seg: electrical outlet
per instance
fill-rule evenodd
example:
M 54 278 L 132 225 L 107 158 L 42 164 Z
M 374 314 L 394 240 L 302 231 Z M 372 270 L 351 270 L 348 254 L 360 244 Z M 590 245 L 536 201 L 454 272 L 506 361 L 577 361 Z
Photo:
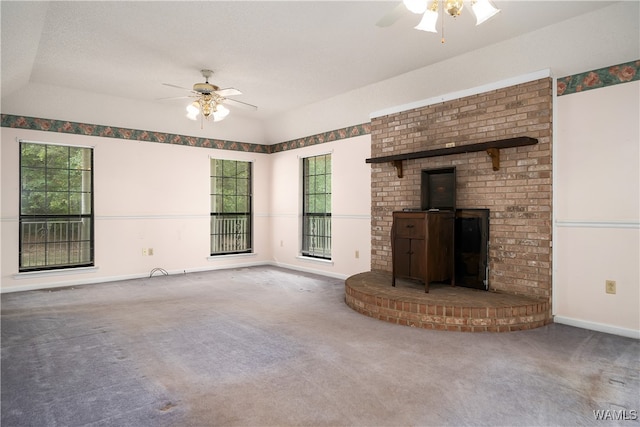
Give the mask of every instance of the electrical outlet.
M 148 254 L 149 256 L 153 256 L 154 255 L 154 251 L 153 248 L 148 248 Z
M 605 281 L 606 293 L 609 294 L 616 294 L 616 281 L 612 280 L 607 280 Z
M 142 251 L 142 256 L 148 256 L 148 250 L 147 248 L 143 248 Z
M 355 258 L 358 259 L 359 259 L 359 250 L 356 250 L 355 253 Z
M 455 142 L 448 142 L 450 143 L 446 143 L 445 146 L 447 148 L 451 148 L 455 147 L 456 143 L 455 145 Z

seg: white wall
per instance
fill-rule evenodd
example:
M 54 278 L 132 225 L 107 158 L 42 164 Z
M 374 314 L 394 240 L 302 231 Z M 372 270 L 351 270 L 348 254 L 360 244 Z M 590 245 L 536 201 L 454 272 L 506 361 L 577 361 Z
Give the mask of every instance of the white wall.
M 640 338 L 640 81 L 628 83 L 558 97 L 556 104 L 557 133 L 554 139 L 555 148 L 554 169 L 555 173 L 554 282 L 554 311 L 556 321 Z M 605 280 L 616 280 L 618 292 L 614 295 L 605 293 Z
M 2 98 L 3 112 L 7 113 L 5 106 L 10 106 L 10 114 L 83 123 L 152 131 L 214 139 L 253 143 L 264 143 L 264 130 L 262 122 L 251 118 L 251 113 L 234 108 L 233 119 L 212 123 L 206 121 L 203 127 L 200 121 L 185 120 L 186 109 L 182 115 L 175 113 L 185 107 L 177 101 L 156 101 L 152 106 L 147 102 L 94 93 L 89 93 L 62 87 L 30 83 L 20 89 Z M 32 102 L 35 98 L 39 102 Z M 149 110 L 153 112 L 144 114 Z
M 268 263 L 343 278 L 370 269 L 370 166 L 364 162 L 370 153 L 370 137 L 366 135 L 270 155 L 172 145 L 7 128 L 2 128 L 1 160 L 2 206 L 0 227 L 2 259 L 1 266 L 2 291 L 34 289 L 148 276 L 153 268 L 159 267 L 173 273 Z M 18 139 L 94 147 L 95 243 L 96 269 L 82 270 L 18 274 L 18 250 L 19 150 Z M 210 157 L 248 161 L 254 163 L 254 254 L 217 257 L 209 257 L 210 200 L 209 195 Z M 301 158 L 328 152 L 332 154 L 332 202 L 333 250 L 331 263 L 300 258 L 300 240 Z M 154 256 L 143 256 L 142 248 L 153 248 Z
M 370 165 L 365 163 L 365 159 L 370 157 L 370 136 L 366 135 L 293 150 L 271 154 L 273 171 L 271 186 L 272 190 L 271 199 L 272 214 L 271 227 L 273 246 L 273 258 L 278 265 L 301 270 L 322 272 L 324 274 L 344 278 L 370 269 L 371 237 L 370 197 L 371 176 Z M 302 158 L 331 153 L 332 156 L 332 263 L 300 257 L 301 207 L 301 176 Z
M 398 105 L 402 105 L 488 84 L 550 68 L 555 76 L 563 76 L 626 62 L 638 59 L 640 51 L 640 1 L 622 1 L 596 11 L 573 18 L 509 40 L 444 61 L 310 105 L 273 118 L 266 126 L 266 139 L 268 143 L 285 141 L 351 125 L 368 122 L 370 113 Z
M 2 128 L 2 195 L 2 207 L 0 227 L 2 238 L 2 290 L 24 289 L 148 276 L 153 268 L 160 267 L 172 273 L 268 262 L 272 259 L 269 237 L 270 165 L 268 155 L 163 144 L 6 128 Z M 18 274 L 19 144 L 17 138 L 35 141 L 90 146 L 94 147 L 95 259 L 97 268 L 81 274 L 70 272 Z M 255 255 L 209 258 L 210 202 L 210 157 L 249 161 L 254 162 L 254 239 Z M 154 256 L 143 256 L 142 248 L 153 248 Z

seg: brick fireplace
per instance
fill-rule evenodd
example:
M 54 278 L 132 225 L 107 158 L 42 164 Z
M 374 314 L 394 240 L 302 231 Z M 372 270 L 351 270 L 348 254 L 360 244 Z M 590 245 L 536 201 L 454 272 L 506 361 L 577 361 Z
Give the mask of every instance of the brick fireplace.
M 536 138 L 539 143 L 532 145 L 499 149 L 499 170 L 486 150 L 402 161 L 401 169 L 389 162 L 372 164 L 372 246 L 371 271 L 388 272 L 392 271 L 390 235 L 393 211 L 420 207 L 422 169 L 456 167 L 456 207 L 464 209 L 490 209 L 489 262 L 489 290 L 543 298 L 551 303 L 552 157 L 551 141 L 552 123 L 552 79 L 544 78 L 534 81 L 371 119 L 371 158 L 450 147 L 452 143 L 459 146 L 520 137 Z

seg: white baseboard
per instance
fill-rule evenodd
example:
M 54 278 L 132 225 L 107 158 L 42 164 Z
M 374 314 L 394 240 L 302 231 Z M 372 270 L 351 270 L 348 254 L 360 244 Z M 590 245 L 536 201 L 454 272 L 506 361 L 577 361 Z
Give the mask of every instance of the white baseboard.
M 595 322 L 556 315 L 554 318 L 554 323 L 558 323 L 590 330 L 616 335 L 627 337 L 635 339 L 640 339 L 640 330 L 636 330 L 612 325 Z
M 302 266 L 283 263 L 279 262 L 272 261 L 265 264 L 303 272 L 339 279 L 343 280 L 351 276 L 349 275 L 341 274 L 337 273 L 329 272 L 312 268 L 302 267 Z
M 134 274 L 93 278 L 86 277 L 77 280 L 32 284 L 18 286 L 0 287 L 0 294 L 27 291 L 53 289 L 57 288 L 96 284 L 103 283 L 146 278 L 150 278 L 150 273 L 136 273 Z M 349 275 L 338 274 L 311 268 L 306 268 L 298 266 L 270 261 L 251 261 L 249 262 L 240 262 L 218 266 L 184 269 L 164 270 L 170 275 L 174 275 L 228 269 L 232 269 L 266 265 L 279 267 L 340 279 L 346 279 Z M 160 275 L 163 273 L 158 273 L 154 275 Z

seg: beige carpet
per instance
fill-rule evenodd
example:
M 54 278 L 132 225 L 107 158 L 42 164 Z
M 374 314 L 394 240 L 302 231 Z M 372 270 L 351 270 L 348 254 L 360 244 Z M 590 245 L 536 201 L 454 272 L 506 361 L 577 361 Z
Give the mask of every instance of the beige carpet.
M 559 325 L 551 325 L 529 331 L 505 333 L 465 333 L 430 331 L 394 325 L 361 315 L 345 306 L 343 281 L 270 267 L 250 268 L 135 280 L 48 291 L 2 294 L 2 353 L 1 380 L 2 426 L 270 426 L 563 425 L 603 425 L 593 414 L 597 409 L 630 416 L 640 409 L 640 341 Z M 607 425 L 640 425 L 637 421 L 607 421 Z

